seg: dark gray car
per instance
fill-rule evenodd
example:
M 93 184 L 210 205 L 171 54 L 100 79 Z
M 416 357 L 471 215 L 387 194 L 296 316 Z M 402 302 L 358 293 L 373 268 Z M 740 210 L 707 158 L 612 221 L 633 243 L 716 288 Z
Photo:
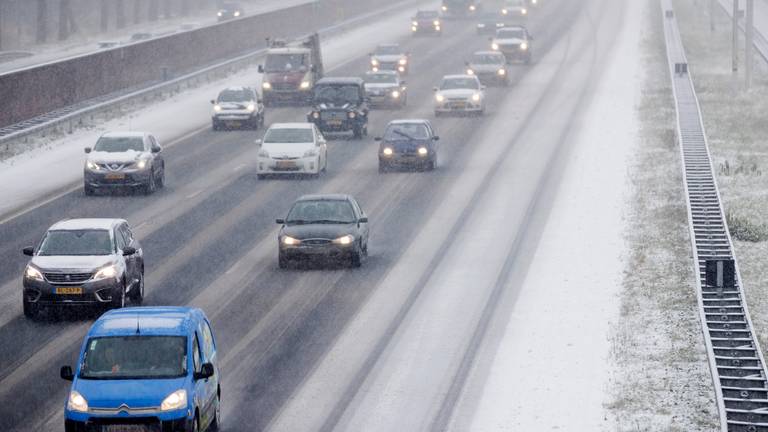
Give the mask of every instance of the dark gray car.
M 322 258 L 349 262 L 352 267 L 359 267 L 368 252 L 368 240 L 369 234 L 368 219 L 355 199 L 349 195 L 330 194 L 326 195 L 308 195 L 300 197 L 293 205 L 285 219 L 278 219 L 277 223 L 282 225 L 278 235 L 279 268 L 287 268 L 291 260 L 301 259 Z
M 87 156 L 84 169 L 84 195 L 90 195 L 99 190 L 107 190 L 115 188 L 141 188 L 145 193 L 149 194 L 165 185 L 165 165 L 162 153 L 163 149 L 153 135 L 143 132 L 112 132 L 101 135 L 94 148 L 86 147 L 85 152 Z
M 24 254 L 32 257 L 24 272 L 23 281 L 23 308 L 25 316 L 33 319 L 44 307 L 55 306 L 73 307 L 78 306 L 97 306 L 107 308 L 119 308 L 125 306 L 127 298 L 140 305 L 144 294 L 144 268 L 143 251 L 127 222 L 121 219 L 71 219 L 58 222 L 48 229 L 38 246 L 24 248 Z

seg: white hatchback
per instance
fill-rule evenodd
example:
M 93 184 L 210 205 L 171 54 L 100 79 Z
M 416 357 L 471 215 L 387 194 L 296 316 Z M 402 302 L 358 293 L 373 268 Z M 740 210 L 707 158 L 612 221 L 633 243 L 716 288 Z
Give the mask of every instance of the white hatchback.
M 317 177 L 327 169 L 327 142 L 315 125 L 311 123 L 277 123 L 270 126 L 261 140 L 255 140 L 258 148 L 257 177 L 262 179 L 271 174 L 307 174 Z
M 446 113 L 465 113 L 470 114 L 483 115 L 485 111 L 485 87 L 481 83 L 476 75 L 447 75 L 442 80 L 439 87 L 434 88 L 435 93 L 434 108 L 436 117 Z

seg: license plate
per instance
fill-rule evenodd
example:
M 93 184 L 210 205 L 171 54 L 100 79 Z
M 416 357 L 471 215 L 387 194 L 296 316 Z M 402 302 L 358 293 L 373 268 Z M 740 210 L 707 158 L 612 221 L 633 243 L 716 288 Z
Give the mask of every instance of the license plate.
M 232 122 L 228 122 L 228 125 L 232 127 L 239 127 L 241 126 L 241 122 L 239 121 L 230 121 Z
M 82 287 L 56 287 L 55 289 L 55 293 L 61 295 L 77 295 L 82 294 L 83 290 Z
M 102 432 L 145 432 L 151 430 L 143 425 L 107 425 L 102 427 Z
M 277 168 L 295 168 L 297 164 L 293 161 L 277 161 L 276 164 Z
M 450 106 L 455 109 L 464 109 L 466 106 L 466 104 L 464 103 L 452 103 Z
M 339 126 L 343 124 L 342 120 L 329 120 L 327 123 L 330 125 L 335 126 Z
M 109 180 L 121 180 L 125 178 L 125 174 L 121 173 L 109 173 L 105 175 L 105 178 Z

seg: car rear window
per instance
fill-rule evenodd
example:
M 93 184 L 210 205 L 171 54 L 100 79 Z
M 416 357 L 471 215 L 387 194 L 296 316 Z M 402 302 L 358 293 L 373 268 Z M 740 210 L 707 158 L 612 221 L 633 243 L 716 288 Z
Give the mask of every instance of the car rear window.
M 263 140 L 264 143 L 310 143 L 314 142 L 312 130 L 308 128 L 272 128 L 267 131 Z
M 140 152 L 144 151 L 143 137 L 100 137 L 94 148 L 95 151 L 106 152 L 118 152 L 135 151 Z
M 86 349 L 80 373 L 80 378 L 87 379 L 145 379 L 176 378 L 185 376 L 187 372 L 187 338 L 183 336 L 117 336 L 89 338 Z
M 47 232 L 43 240 L 39 249 L 38 255 L 45 256 L 84 256 L 107 255 L 111 254 L 114 249 L 110 235 L 107 230 L 54 230 Z

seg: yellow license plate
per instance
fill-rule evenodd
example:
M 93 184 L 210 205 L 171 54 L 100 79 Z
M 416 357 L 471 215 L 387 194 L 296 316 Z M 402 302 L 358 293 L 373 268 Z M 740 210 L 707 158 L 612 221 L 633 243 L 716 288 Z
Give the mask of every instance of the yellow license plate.
M 125 178 L 125 174 L 121 173 L 110 173 L 105 175 L 105 178 L 111 180 L 120 180 Z
M 78 295 L 83 293 L 83 291 L 82 287 L 56 287 L 55 289 L 55 293 L 61 295 Z

